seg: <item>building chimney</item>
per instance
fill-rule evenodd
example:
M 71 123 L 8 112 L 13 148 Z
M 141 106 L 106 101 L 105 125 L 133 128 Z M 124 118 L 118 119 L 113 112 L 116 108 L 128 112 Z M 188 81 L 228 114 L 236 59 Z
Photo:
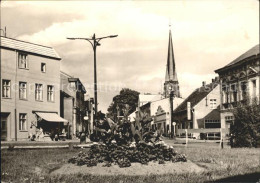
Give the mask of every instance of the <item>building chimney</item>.
M 206 82 L 204 80 L 202 83 L 203 88 L 206 84 Z
M 214 77 L 212 80 L 212 83 L 216 82 L 215 81 Z

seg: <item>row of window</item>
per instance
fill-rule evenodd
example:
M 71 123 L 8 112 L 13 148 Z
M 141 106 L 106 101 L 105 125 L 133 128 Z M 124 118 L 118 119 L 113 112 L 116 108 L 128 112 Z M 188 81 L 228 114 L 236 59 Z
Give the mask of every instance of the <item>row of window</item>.
M 5 98 L 11 98 L 11 81 L 9 80 L 3 80 L 2 83 L 3 83 L 2 88 L 2 97 Z M 19 82 L 19 99 L 24 99 L 26 100 L 28 95 L 26 94 L 28 93 L 27 82 Z M 43 101 L 43 85 L 41 84 L 36 83 L 35 86 L 35 100 L 38 101 Z M 52 85 L 47 85 L 47 101 L 54 102 L 54 86 Z
M 217 119 L 213 120 L 207 119 L 205 121 L 205 128 L 221 128 L 221 125 L 220 120 L 215 120 Z
M 245 82 L 241 82 L 239 88 L 240 88 L 239 92 L 238 89 L 237 84 L 233 84 L 229 87 L 224 86 L 222 89 L 223 101 L 223 103 L 233 102 L 237 102 L 238 100 L 238 94 L 240 94 L 239 98 L 241 99 L 239 100 L 244 100 L 242 99 L 246 96 L 247 90 L 247 83 Z
M 246 98 L 248 91 L 248 83 L 246 82 L 240 82 L 238 86 L 235 84 L 230 85 L 230 87 L 223 86 L 222 89 L 223 103 L 236 102 L 240 100 L 242 100 Z M 251 84 L 251 89 L 249 90 L 252 90 L 251 94 L 253 98 L 255 98 L 257 93 L 257 87 L 256 80 L 251 80 L 249 84 Z
M 28 55 L 23 53 L 18 53 L 18 67 L 22 69 L 29 69 L 29 66 Z M 45 73 L 46 71 L 46 63 L 41 63 L 41 72 Z
M 205 123 L 220 123 L 220 120 L 205 120 Z

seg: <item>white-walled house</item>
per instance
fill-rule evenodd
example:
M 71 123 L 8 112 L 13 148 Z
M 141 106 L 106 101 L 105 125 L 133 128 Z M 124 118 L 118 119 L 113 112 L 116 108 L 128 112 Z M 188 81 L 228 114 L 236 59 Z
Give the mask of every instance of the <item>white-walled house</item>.
M 173 103 L 173 110 L 177 108 L 184 100 L 183 98 L 175 97 L 174 96 L 173 101 L 171 101 L 170 102 L 170 98 L 166 98 L 154 101 L 151 102 L 150 106 L 151 116 L 153 116 L 153 119 L 152 124 L 154 128 L 162 131 L 162 133 L 169 134 L 171 131 L 171 121 L 170 123 L 171 118 L 170 105 L 171 102 Z
M 198 88 L 187 97 L 174 111 L 173 117 L 175 122 L 177 123 L 177 134 L 183 133 L 183 129 L 212 129 L 221 128 L 220 115 L 219 109 L 220 101 L 220 87 L 217 77 L 213 82 L 207 85 L 206 85 L 204 81 L 202 87 Z M 194 138 L 199 138 L 200 133 L 199 132 L 191 134 Z M 211 131 L 216 131 L 215 129 Z M 203 133 L 203 130 L 200 131 Z

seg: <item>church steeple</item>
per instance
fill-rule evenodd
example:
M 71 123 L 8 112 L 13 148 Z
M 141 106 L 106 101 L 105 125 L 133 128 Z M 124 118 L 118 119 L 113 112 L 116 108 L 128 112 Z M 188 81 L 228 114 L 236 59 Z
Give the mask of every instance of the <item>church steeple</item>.
M 165 97 L 169 97 L 169 92 L 170 94 L 169 88 L 173 88 L 172 89 L 174 92 L 176 97 L 180 97 L 179 84 L 178 82 L 176 69 L 175 64 L 174 54 L 173 49 L 172 37 L 171 30 L 169 30 L 169 36 L 168 51 L 167 62 L 166 73 L 164 87 L 164 91 Z

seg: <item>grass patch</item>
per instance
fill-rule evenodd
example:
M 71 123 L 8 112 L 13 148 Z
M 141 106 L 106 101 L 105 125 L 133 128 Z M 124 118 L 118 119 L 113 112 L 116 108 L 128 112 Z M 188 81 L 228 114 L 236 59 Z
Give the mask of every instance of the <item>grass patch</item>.
M 188 159 L 200 166 L 205 167 L 207 171 L 199 174 L 195 173 L 174 174 L 138 176 L 116 175 L 107 176 L 84 174 L 60 175 L 50 176 L 51 172 L 57 169 L 67 162 L 67 160 L 81 150 L 77 149 L 72 150 L 66 149 L 37 149 L 31 150 L 23 149 L 10 151 L 6 150 L 1 150 L 1 180 L 7 182 L 98 182 L 114 182 L 118 183 L 129 182 L 192 182 L 209 182 L 220 181 L 225 182 L 235 180 L 238 178 L 243 181 L 250 182 L 250 180 L 256 182 L 260 180 L 260 150 L 255 148 L 249 149 L 250 148 L 228 149 L 229 148 L 220 149 L 214 146 L 211 146 L 206 143 L 203 147 L 203 145 L 187 147 L 174 147 L 178 152 L 186 154 Z

